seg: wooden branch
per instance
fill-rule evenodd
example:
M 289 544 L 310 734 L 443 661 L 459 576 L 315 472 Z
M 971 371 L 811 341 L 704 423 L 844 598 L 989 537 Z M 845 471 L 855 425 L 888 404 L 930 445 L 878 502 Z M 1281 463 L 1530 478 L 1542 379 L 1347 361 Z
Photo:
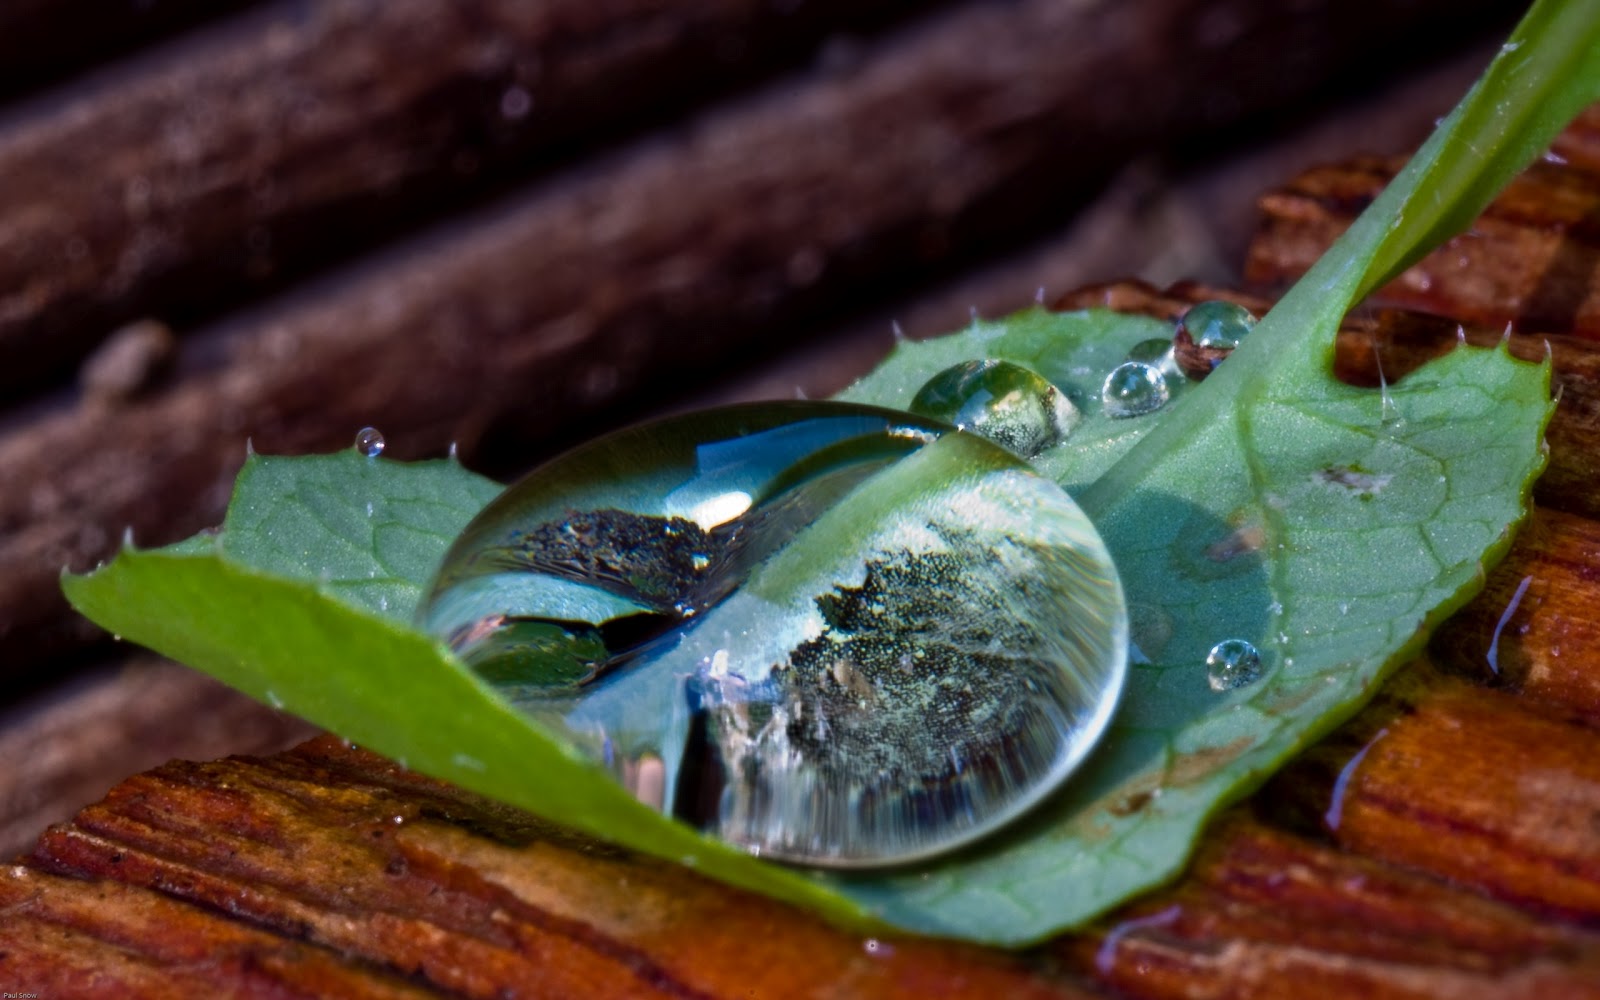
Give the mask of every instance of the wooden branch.
M 1353 996 L 1418 1000 L 1441 996 L 1583 995 L 1600 977 L 1600 956 L 1593 936 L 1575 928 L 1547 923 L 1464 889 L 1339 850 L 1265 824 L 1237 810 L 1211 829 L 1186 878 L 1176 887 L 1130 907 L 1107 921 L 1099 934 L 1061 939 L 1051 949 L 1083 973 L 1122 996 L 1140 998 Z
M 307 977 L 322 973 L 302 946 L 339 959 L 338 973 L 376 991 L 390 987 L 385 970 L 415 970 L 420 985 L 453 995 L 488 996 L 511 981 L 618 995 L 801 995 L 820 990 L 859 996 L 1081 996 L 1084 991 L 1040 961 L 922 940 L 869 941 L 828 928 L 802 912 L 586 841 L 325 738 L 273 759 L 170 765 L 122 784 L 107 800 L 46 834 L 28 863 L 0 872 L 0 895 L 19 941 L 7 960 L 31 982 L 64 988 L 83 959 L 115 941 L 118 961 L 175 972 L 172 952 L 211 949 L 271 982 L 289 966 Z M 1273 788 L 1324 815 L 1340 768 L 1338 850 L 1237 815 L 1210 834 L 1192 871 L 1177 887 L 1117 915 L 1100 934 L 1060 940 L 1049 951 L 1083 976 L 1126 996 L 1350 996 L 1492 996 L 1538 989 L 1578 997 L 1596 981 L 1600 952 L 1593 934 L 1549 915 L 1591 920 L 1589 863 L 1600 834 L 1574 821 L 1574 796 L 1593 786 L 1593 733 L 1528 713 L 1512 697 L 1443 678 L 1422 676 L 1401 711 L 1393 702 Z M 1489 769 L 1511 760 L 1541 782 L 1519 785 L 1513 810 Z M 1465 890 L 1384 863 L 1390 858 L 1466 881 Z M 155 889 L 168 897 L 168 919 L 158 924 L 141 916 Z M 229 913 L 268 934 L 230 944 Z M 1509 875 L 1514 907 L 1484 900 L 1470 886 L 1502 894 Z M 1381 724 L 1384 734 L 1354 763 L 1350 753 Z M 1387 817 L 1391 826 L 1369 844 L 1374 824 Z
M 540 823 L 326 738 L 272 759 L 170 765 L 121 785 L 107 801 L 47 835 L 30 863 L 0 872 L 0 905 L 18 942 L 0 967 L 43 992 L 67 990 L 56 969 L 62 941 L 98 951 L 113 940 L 124 956 L 179 974 L 174 949 L 198 950 L 227 933 L 233 914 L 270 933 L 270 941 L 244 940 L 223 954 L 272 981 L 286 964 L 311 976 L 311 962 L 293 960 L 306 945 L 339 959 L 341 977 L 369 977 L 365 987 L 379 992 L 398 971 L 426 990 L 454 996 L 498 997 L 515 986 L 529 996 L 710 997 L 782 996 L 1071 998 L 1086 995 L 1010 956 L 928 940 L 871 941 L 830 928 L 799 911 L 703 880 L 687 869 L 640 859 L 562 834 Z M 158 889 L 180 904 L 174 931 L 139 916 L 155 894 Z M 133 888 L 97 893 L 93 883 L 55 880 L 54 874 L 111 879 Z
M 1592 926 L 1600 916 L 1600 829 L 1590 820 L 1600 813 L 1600 761 L 1593 727 L 1541 710 L 1539 703 L 1435 673 L 1419 662 L 1335 739 L 1321 744 L 1273 780 L 1268 796 L 1301 807 L 1341 846 L 1367 856 L 1427 872 L 1473 888 L 1537 915 Z
M 379 242 L 568 154 L 803 56 L 831 32 L 862 29 L 918 8 L 904 0 L 823 0 L 795 7 L 744 0 L 558 0 L 550 3 L 322 0 L 277 3 L 50 102 L 0 132 L 0 177 L 6 178 L 0 233 L 0 398 L 37 389 L 118 326 L 147 316 L 179 328 Z
M 193 340 L 179 366 L 187 374 L 166 392 L 122 408 L 62 410 L 22 424 L 0 437 L 0 466 L 21 488 L 0 491 L 0 676 L 14 676 L 94 635 L 57 596 L 54 580 L 63 563 L 83 568 L 110 553 L 127 525 L 142 544 L 165 542 L 217 521 L 248 435 L 266 452 L 300 452 L 344 446 L 363 423 L 384 428 L 398 457 L 441 453 L 456 439 L 469 460 L 498 457 L 509 468 L 603 412 L 654 387 L 684 384 L 793 335 L 821 315 L 1026 231 L 1073 198 L 1078 185 L 1138 149 L 1217 123 L 1194 112 L 1220 100 L 1230 116 L 1283 101 L 1360 50 L 1426 16 L 1427 4 L 1374 20 L 1362 5 L 1337 5 L 1289 20 L 1255 4 L 1172 0 L 1105 11 L 1037 1 L 963 7 L 904 36 L 846 78 L 830 72 L 710 117 L 683 141 L 654 143 L 571 176 L 277 308 Z M 1188 25 L 1225 9 L 1238 29 L 1225 44 L 1196 46 Z M 1281 86 L 1240 88 L 1237 70 L 1266 75 L 1279 52 L 1294 52 L 1295 74 Z M 354 147 L 308 154 L 312 174 L 371 156 Z M 404 44 L 428 47 L 420 62 L 441 59 L 438 33 L 411 33 Z M 184 270 L 186 295 L 213 283 Z M 324 69 L 345 69 L 362 41 Z M 384 36 L 371 20 L 360 20 L 360 35 Z M 59 165 L 52 178 L 86 173 Z
M 1505 560 L 1489 574 L 1484 591 L 1437 633 L 1430 651 L 1444 666 L 1481 682 L 1516 689 L 1564 714 L 1576 714 L 1600 726 L 1600 607 L 1600 579 L 1594 567 L 1600 555 L 1600 522 L 1539 509 Z
M 1564 331 L 1600 339 L 1600 201 L 1600 168 L 1587 166 L 1599 147 L 1597 113 L 1591 112 L 1556 149 L 1553 160 L 1536 163 L 1491 204 L 1470 230 L 1452 239 L 1375 294 L 1376 301 L 1451 317 L 1469 323 L 1523 331 Z M 1316 168 L 1261 199 L 1262 225 L 1248 255 L 1246 278 L 1262 287 L 1281 288 L 1305 271 L 1387 184 L 1401 164 L 1395 160 L 1360 160 L 1346 165 Z M 1574 165 L 1558 162 L 1570 154 Z

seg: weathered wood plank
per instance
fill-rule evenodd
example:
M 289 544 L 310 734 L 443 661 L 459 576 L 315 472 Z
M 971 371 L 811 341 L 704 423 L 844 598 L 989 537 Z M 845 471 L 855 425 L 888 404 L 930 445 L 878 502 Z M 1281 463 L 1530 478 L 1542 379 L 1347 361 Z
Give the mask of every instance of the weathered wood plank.
M 1592 726 L 1550 712 L 1518 696 L 1442 675 L 1415 663 L 1357 721 L 1304 756 L 1269 785 L 1269 798 L 1301 808 L 1341 846 L 1366 856 L 1421 870 L 1475 889 L 1540 916 L 1592 926 L 1600 921 L 1600 784 L 1600 737 Z
M 414 774 L 328 737 L 276 758 L 170 765 L 123 783 L 105 801 L 43 837 L 30 863 L 0 874 L 0 882 L 27 884 L 36 870 L 150 887 L 198 907 L 187 915 L 198 937 L 219 934 L 231 914 L 269 931 L 349 956 L 352 965 L 410 973 L 422 986 L 455 996 L 496 997 L 513 985 L 533 996 L 645 996 L 1076 997 L 1087 993 L 1021 959 L 968 947 L 916 940 L 868 940 L 828 927 L 800 911 L 705 881 L 689 871 L 579 840 L 523 815 Z M 89 937 L 131 918 L 119 910 L 102 919 L 86 914 L 62 923 Z M 150 928 L 126 935 L 124 950 L 140 960 L 165 945 Z M 139 906 L 136 894 L 116 905 Z
M 180 328 L 476 199 L 513 177 L 535 174 L 556 160 L 806 57 L 830 32 L 868 29 L 920 8 L 903 0 L 823 1 L 790 6 L 745 0 L 570 0 L 533 4 L 501 0 L 443 3 L 428 0 L 278 2 L 49 100 L 0 130 L 0 177 L 6 178 L 0 226 L 0 399 L 38 389 L 116 327 L 147 316 Z
M 1127 997 L 1285 997 L 1349 996 L 1397 998 L 1600 995 L 1600 941 L 1582 930 L 1546 923 L 1458 887 L 1357 856 L 1275 828 L 1237 810 L 1210 831 L 1189 872 L 1179 885 L 1112 917 L 1100 934 L 1062 939 L 1053 949 L 1082 971 Z

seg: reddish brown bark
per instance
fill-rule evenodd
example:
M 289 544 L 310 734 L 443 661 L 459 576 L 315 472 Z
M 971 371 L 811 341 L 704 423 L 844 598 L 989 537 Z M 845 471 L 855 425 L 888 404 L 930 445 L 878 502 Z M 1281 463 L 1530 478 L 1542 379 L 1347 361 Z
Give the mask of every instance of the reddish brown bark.
M 1591 112 L 1557 148 L 1569 153 L 1573 164 L 1548 160 L 1536 163 L 1495 200 L 1468 231 L 1450 240 L 1376 293 L 1376 301 L 1447 316 L 1464 322 L 1526 332 L 1556 330 L 1600 339 L 1600 285 L 1594 278 L 1600 267 L 1600 170 L 1591 166 L 1595 114 Z M 1372 159 L 1314 169 L 1261 199 L 1262 225 L 1247 259 L 1246 278 L 1262 287 L 1281 288 L 1305 271 L 1387 184 L 1403 161 Z
M 526 996 L 788 997 L 838 995 L 869 997 L 1074 997 L 1085 993 L 1020 959 L 969 947 L 914 940 L 873 940 L 830 928 L 797 910 L 705 881 L 689 871 L 589 843 L 326 738 L 274 759 L 170 765 L 126 782 L 101 803 L 45 835 L 29 864 L 0 872 L 0 898 L 22 901 L 15 913 L 57 935 L 37 945 L 21 940 L 0 967 L 40 969 L 64 935 L 118 946 L 130 961 L 179 973 L 169 953 L 224 936 L 238 919 L 278 937 L 246 945 L 270 957 L 299 942 L 325 958 L 342 955 L 343 975 L 408 975 L 421 987 L 454 996 L 494 997 L 511 988 Z M 173 931 L 137 921 L 148 895 L 113 889 L 93 911 L 72 904 L 83 883 L 54 883 L 27 903 L 43 871 L 157 890 L 182 903 Z
M 1055 949 L 1086 974 L 1130 997 L 1366 997 L 1509 996 L 1551 991 L 1564 997 L 1600 994 L 1600 942 L 1587 932 L 1542 921 L 1468 891 L 1319 844 L 1236 812 L 1211 831 L 1183 883 L 1109 920 L 1100 934 L 1061 940 Z
M 1269 787 L 1274 797 L 1308 811 L 1347 850 L 1430 873 L 1476 889 L 1543 918 L 1594 926 L 1600 915 L 1600 745 L 1595 729 L 1516 695 L 1438 675 L 1418 664 L 1336 739 L 1315 748 Z

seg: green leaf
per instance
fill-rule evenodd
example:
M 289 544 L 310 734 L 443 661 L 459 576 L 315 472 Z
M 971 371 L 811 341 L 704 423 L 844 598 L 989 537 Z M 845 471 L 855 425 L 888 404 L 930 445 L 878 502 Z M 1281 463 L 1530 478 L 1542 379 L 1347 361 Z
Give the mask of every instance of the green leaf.
M 186 542 L 156 552 L 125 549 L 112 563 L 88 576 L 64 576 L 63 587 L 76 608 L 128 639 L 161 651 L 273 706 L 283 708 L 417 769 L 625 846 L 709 870 L 725 881 L 820 910 L 838 922 L 865 927 L 871 922 L 860 908 L 795 872 L 765 864 L 669 820 L 639 803 L 591 762 L 540 731 L 436 641 L 410 626 L 410 608 L 434 567 L 407 558 L 398 564 L 377 540 L 393 529 L 433 549 L 436 564 L 449 541 L 500 487 L 449 462 L 399 464 L 350 453 L 293 459 L 253 457 L 241 474 L 221 544 Z M 367 497 L 375 499 L 369 524 Z
M 244 565 L 288 577 L 303 577 L 310 570 L 328 593 L 356 607 L 410 620 L 429 578 L 453 540 L 479 510 L 503 488 L 497 483 L 467 472 L 454 462 L 436 461 L 401 467 L 390 461 L 352 462 L 346 453 L 284 461 L 252 456 L 241 471 L 220 539 L 226 553 Z
M 1139 664 L 1112 733 L 1064 793 L 1000 836 L 920 869 L 854 876 L 810 874 L 757 862 L 644 809 L 598 770 L 533 725 L 408 621 L 435 559 L 493 487 L 448 463 L 409 468 L 347 454 L 299 461 L 254 460 L 243 475 L 223 536 L 160 552 L 126 552 L 105 569 L 63 582 L 71 601 L 101 624 L 423 770 L 646 853 L 694 864 L 711 876 L 815 908 L 832 919 L 863 926 L 874 917 L 910 930 L 1017 946 L 1082 923 L 1179 871 L 1205 818 L 1362 704 L 1380 678 L 1481 581 L 1483 561 L 1503 551 L 1541 461 L 1540 437 L 1548 412 L 1548 369 L 1514 363 L 1503 351 L 1457 350 L 1383 394 L 1342 386 L 1328 374 L 1334 326 L 1354 299 L 1466 219 L 1580 106 L 1600 95 L 1595 4 L 1536 5 L 1480 85 L 1402 176 L 1214 375 L 1157 415 L 1119 422 L 1091 411 L 1074 435 L 1036 463 L 1075 491 L 1115 553 L 1149 663 Z M 1094 312 L 1054 317 L 1037 310 L 941 342 L 904 346 L 851 396 L 902 407 L 926 377 L 950 362 L 997 356 L 1036 368 L 1087 405 L 1100 375 L 1134 342 L 1158 334 L 1149 322 Z M 1269 672 L 1257 685 L 1218 694 L 1205 683 L 1204 652 L 1219 638 L 1256 641 Z
M 1080 925 L 1127 898 L 1179 874 L 1206 819 L 1363 705 L 1389 670 L 1419 649 L 1431 627 L 1481 587 L 1483 564 L 1503 554 L 1543 459 L 1541 440 L 1548 413 L 1548 368 L 1514 361 L 1505 350 L 1460 348 L 1383 393 L 1343 385 L 1325 371 L 1296 372 L 1293 385 L 1268 383 L 1250 406 L 1211 410 L 1203 384 L 1157 415 L 1115 420 L 1092 405 L 1070 439 L 1035 460 L 1066 483 L 1121 484 L 1095 519 L 1121 574 L 1139 647 L 1152 662 L 1134 665 L 1125 701 L 1099 750 L 1059 797 L 1004 841 L 934 870 L 850 885 L 846 891 L 898 924 L 952 936 L 974 926 L 1030 929 Z M 855 401 L 888 404 L 904 398 L 954 359 L 990 358 L 1038 367 L 1083 403 L 1111 363 L 1151 332 L 1147 322 L 1100 312 L 1056 314 L 1035 310 L 935 341 L 902 344 L 880 369 L 845 394 Z M 1244 638 L 1260 649 L 1266 676 L 1253 686 L 1218 693 L 1209 686 L 1205 660 L 1214 643 Z M 1178 451 L 1145 465 L 1138 481 L 1122 480 L 1128 454 L 1152 440 L 1158 427 L 1187 419 L 1207 419 Z M 1084 355 L 1101 358 L 1097 372 L 1079 372 Z M 1051 357 L 1051 345 L 1069 345 L 1063 356 Z

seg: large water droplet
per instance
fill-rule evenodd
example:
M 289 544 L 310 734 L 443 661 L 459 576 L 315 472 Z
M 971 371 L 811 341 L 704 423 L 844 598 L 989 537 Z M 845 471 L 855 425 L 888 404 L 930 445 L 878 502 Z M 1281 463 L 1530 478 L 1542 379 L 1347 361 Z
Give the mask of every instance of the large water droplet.
M 1166 378 L 1156 366 L 1138 361 L 1128 361 L 1119 365 L 1108 374 L 1102 386 L 1102 401 L 1106 413 L 1113 418 L 1133 417 L 1157 411 L 1170 400 L 1171 390 Z
M 418 617 L 512 702 L 665 812 L 762 856 L 836 867 L 890 864 L 935 854 L 989 832 L 1039 801 L 1074 770 L 1107 724 L 1126 671 L 1127 625 L 1121 590 L 1105 548 L 1082 512 L 1057 485 L 989 441 L 902 413 L 835 403 L 785 401 L 675 416 L 610 435 L 550 462 L 494 501 L 455 542 Z
M 374 427 L 368 426 L 361 429 L 356 435 L 354 445 L 357 451 L 362 455 L 369 458 L 375 458 L 382 454 L 386 444 L 383 434 Z
M 1259 680 L 1263 674 L 1260 653 L 1254 645 L 1244 639 L 1228 639 L 1214 645 L 1206 659 L 1208 685 L 1215 691 L 1221 692 L 1246 686 Z
M 1056 386 L 1035 372 L 1014 363 L 998 360 L 979 360 L 957 364 L 935 375 L 922 387 L 909 407 L 913 413 L 941 420 L 990 439 L 1024 458 L 1032 457 L 1068 436 L 1081 417 L 1076 407 Z

